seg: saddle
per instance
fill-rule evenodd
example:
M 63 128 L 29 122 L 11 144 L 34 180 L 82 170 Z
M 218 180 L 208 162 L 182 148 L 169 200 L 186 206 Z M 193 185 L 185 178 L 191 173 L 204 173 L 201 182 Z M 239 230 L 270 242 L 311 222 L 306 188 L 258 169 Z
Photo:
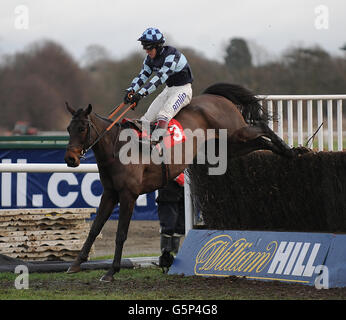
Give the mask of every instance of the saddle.
M 143 142 L 143 140 L 150 140 L 151 135 L 155 129 L 156 127 L 156 122 L 151 122 L 149 128 L 149 132 L 143 131 L 143 121 L 142 121 L 138 119 L 132 119 L 124 118 L 122 121 L 123 127 L 126 128 L 131 128 L 137 131 L 138 136 L 140 141 Z
M 142 121 L 138 119 L 132 119 L 124 118 L 122 121 L 122 126 L 125 128 L 130 128 L 135 130 L 138 136 L 139 142 L 144 143 L 149 143 L 152 134 L 156 127 L 157 122 L 151 122 L 149 128 L 149 132 L 143 130 L 144 125 Z M 163 139 L 164 143 L 163 147 L 169 148 L 174 146 L 175 144 L 184 142 L 186 137 L 185 138 L 184 132 L 182 127 L 178 121 L 173 119 L 169 122 L 166 134 Z

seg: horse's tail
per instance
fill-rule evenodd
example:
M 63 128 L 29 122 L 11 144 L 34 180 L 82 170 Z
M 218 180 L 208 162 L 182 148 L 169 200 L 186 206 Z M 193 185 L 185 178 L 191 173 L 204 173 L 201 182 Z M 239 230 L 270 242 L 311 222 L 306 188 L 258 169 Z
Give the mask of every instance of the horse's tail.
M 268 121 L 268 115 L 263 108 L 260 103 L 261 99 L 257 98 L 251 91 L 245 88 L 238 85 L 226 83 L 218 83 L 211 86 L 204 90 L 203 94 L 210 94 L 223 96 L 234 103 L 240 111 L 244 119 L 247 123 L 252 124 L 256 121 Z

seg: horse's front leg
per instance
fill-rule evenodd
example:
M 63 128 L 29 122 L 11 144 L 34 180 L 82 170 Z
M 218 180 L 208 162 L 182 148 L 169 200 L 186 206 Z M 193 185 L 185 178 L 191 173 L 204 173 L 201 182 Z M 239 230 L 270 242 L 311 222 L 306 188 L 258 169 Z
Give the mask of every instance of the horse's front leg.
M 115 246 L 115 253 L 111 268 L 108 271 L 100 280 L 104 282 L 109 282 L 113 280 L 113 276 L 115 273 L 120 271 L 122 253 L 124 242 L 126 241 L 130 222 L 135 204 L 135 202 L 138 196 L 133 195 L 130 191 L 125 191 L 120 194 L 120 206 L 118 226 L 116 235 Z
M 270 150 L 278 155 L 290 158 L 294 157 L 298 152 L 292 148 L 287 145 L 284 140 L 283 140 L 272 131 L 267 124 L 262 121 L 258 121 L 255 125 L 251 126 L 244 127 L 239 129 L 233 133 L 228 142 L 233 148 L 233 152 L 231 148 L 231 156 L 237 156 L 246 154 L 256 150 Z M 266 138 L 270 140 L 270 141 L 264 139 Z
M 97 236 L 98 236 L 104 225 L 110 216 L 115 206 L 118 202 L 118 195 L 111 192 L 105 191 L 102 195 L 98 211 L 94 221 L 93 222 L 91 227 L 87 238 L 78 256 L 71 266 L 67 272 L 71 273 L 80 272 L 80 264 L 87 261 L 89 253 L 94 242 Z
M 260 125 L 266 133 L 266 137 L 270 138 L 271 142 L 275 145 L 277 150 L 280 150 L 277 153 L 282 156 L 288 157 L 289 158 L 293 158 L 293 157 L 302 155 L 311 151 L 312 150 L 302 146 L 296 147 L 292 147 L 292 148 L 287 145 L 284 140 L 283 140 L 271 130 L 267 124 L 262 122 Z

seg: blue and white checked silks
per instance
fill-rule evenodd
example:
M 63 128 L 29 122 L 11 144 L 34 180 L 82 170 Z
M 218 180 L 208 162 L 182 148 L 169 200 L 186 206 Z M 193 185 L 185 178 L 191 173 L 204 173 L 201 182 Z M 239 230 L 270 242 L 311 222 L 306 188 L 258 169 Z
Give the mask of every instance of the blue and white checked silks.
M 185 56 L 173 47 L 168 46 L 164 46 L 154 59 L 151 59 L 148 55 L 144 60 L 142 69 L 137 77 L 134 78 L 129 89 L 127 90 L 133 90 L 136 92 L 139 90 L 140 95 L 148 95 L 155 91 L 159 85 L 166 83 L 168 87 L 175 86 L 180 86 L 193 82 L 192 72 Z M 145 83 L 153 72 L 156 72 L 152 79 L 146 84 Z

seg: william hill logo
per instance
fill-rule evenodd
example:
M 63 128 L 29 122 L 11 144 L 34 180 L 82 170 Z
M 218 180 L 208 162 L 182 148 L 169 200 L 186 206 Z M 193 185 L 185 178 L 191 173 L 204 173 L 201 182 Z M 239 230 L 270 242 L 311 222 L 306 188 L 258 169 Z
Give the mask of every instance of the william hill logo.
M 267 243 L 260 243 L 256 246 L 253 242 L 247 241 L 246 237 L 233 241 L 231 236 L 224 234 L 215 237 L 208 241 L 199 251 L 196 257 L 195 262 L 194 271 L 196 275 L 211 275 L 215 276 L 242 275 L 258 278 L 262 277 L 272 278 L 276 275 L 285 276 L 312 277 L 315 268 L 314 262 L 321 244 L 315 243 L 312 247 L 311 243 L 303 242 L 271 241 Z

